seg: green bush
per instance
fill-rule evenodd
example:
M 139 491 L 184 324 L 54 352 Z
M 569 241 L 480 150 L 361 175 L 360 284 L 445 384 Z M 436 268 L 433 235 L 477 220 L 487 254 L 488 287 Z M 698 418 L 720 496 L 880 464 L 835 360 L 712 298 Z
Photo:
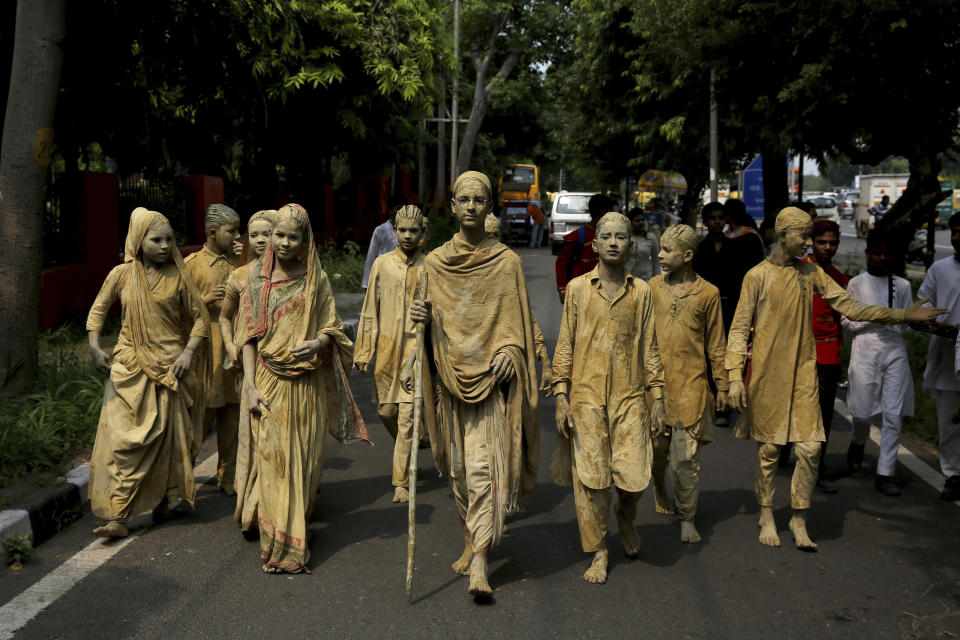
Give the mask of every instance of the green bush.
M 356 242 L 350 241 L 345 242 L 342 247 L 338 247 L 335 241 L 331 240 L 318 248 L 318 254 L 323 270 L 327 273 L 334 293 L 358 292 L 361 290 L 362 276 L 365 262 L 366 254 Z
M 62 328 L 55 332 L 43 334 L 40 343 L 40 371 L 32 392 L 18 397 L 5 399 L 5 409 L 0 415 L 0 488 L 9 486 L 15 481 L 32 474 L 61 473 L 77 453 L 91 446 L 95 436 L 103 395 L 103 376 L 97 373 L 90 363 L 84 349 L 77 347 L 77 330 L 69 328 Z

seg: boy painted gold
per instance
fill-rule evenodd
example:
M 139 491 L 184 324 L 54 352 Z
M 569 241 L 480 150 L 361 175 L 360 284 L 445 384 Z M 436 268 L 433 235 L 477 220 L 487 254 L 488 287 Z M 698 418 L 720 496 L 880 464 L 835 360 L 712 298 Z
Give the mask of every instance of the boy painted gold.
M 904 310 L 867 305 L 855 300 L 816 264 L 800 260 L 812 246 L 812 220 L 806 212 L 795 207 L 787 207 L 778 214 L 775 225 L 776 243 L 770 255 L 746 274 L 736 312 L 730 329 L 727 348 L 726 367 L 730 383 L 729 405 L 743 412 L 734 434 L 740 437 L 751 437 L 759 444 L 755 487 L 761 510 L 759 543 L 769 546 L 780 546 L 780 541 L 773 516 L 774 481 L 781 445 L 793 443 L 797 458 L 791 489 L 793 516 L 789 524 L 798 548 L 813 551 L 818 548 L 807 533 L 806 522 L 812 492 L 816 483 L 821 444 L 825 439 L 819 399 L 815 344 L 811 313 L 813 294 L 818 295 L 832 308 L 852 320 L 889 324 L 930 320 L 947 310 L 921 307 L 925 299 Z M 752 325 L 753 329 L 749 403 L 742 376 Z
M 199 290 L 207 307 L 211 323 L 215 326 L 219 326 L 219 317 L 228 278 L 237 267 L 238 260 L 235 249 L 241 238 L 239 216 L 231 207 L 215 203 L 208 208 L 205 219 L 206 242 L 202 249 L 186 257 L 184 261 L 187 273 Z M 211 377 L 208 382 L 207 409 L 204 417 L 202 433 L 197 434 L 196 447 L 200 444 L 215 422 L 217 431 L 218 465 L 217 469 L 218 487 L 229 496 L 235 495 L 234 480 L 237 451 L 237 439 L 239 419 L 239 397 L 234 376 L 224 371 L 225 352 L 223 340 L 219 330 L 209 331 L 211 344 Z
M 616 513 L 623 545 L 628 556 L 638 556 L 640 542 L 633 525 L 639 500 L 650 481 L 652 452 L 651 437 L 659 434 L 664 425 L 664 374 L 654 326 L 654 310 L 648 284 L 626 272 L 623 263 L 630 246 L 630 221 L 620 213 L 607 213 L 598 221 L 593 247 L 600 259 L 597 267 L 567 284 L 563 317 L 553 364 L 558 440 L 551 471 L 557 484 L 573 485 L 582 549 L 595 556 L 582 578 L 591 583 L 605 583 L 607 576 L 608 554 L 605 541 L 611 502 L 609 487 L 614 484 L 619 498 Z M 652 395 L 652 410 L 647 409 L 646 393 Z
M 719 290 L 693 271 L 692 264 L 698 241 L 695 231 L 689 226 L 681 224 L 669 227 L 662 235 L 659 259 L 663 274 L 649 280 L 654 309 L 654 316 L 665 376 L 665 434 L 654 439 L 653 470 L 655 489 L 663 486 L 666 467 L 669 463 L 676 500 L 676 509 L 681 522 L 681 542 L 695 543 L 701 540 L 694 523 L 698 500 L 701 446 L 712 440 L 712 412 L 708 379 L 708 360 L 717 390 L 716 408 L 722 411 L 726 405 L 728 384 L 724 360 L 726 348 Z M 669 507 L 669 502 L 665 499 L 658 506 Z
M 405 389 L 400 381 L 401 369 L 416 345 L 415 327 L 409 312 L 423 268 L 425 256 L 420 247 L 425 231 L 422 213 L 417 206 L 405 205 L 396 211 L 392 225 L 399 245 L 394 250 L 378 257 L 372 265 L 358 327 L 354 367 L 364 374 L 375 356 L 374 378 L 377 390 L 379 416 L 395 442 L 392 471 L 393 503 L 409 502 L 409 456 L 416 447 L 412 444 L 414 395 Z

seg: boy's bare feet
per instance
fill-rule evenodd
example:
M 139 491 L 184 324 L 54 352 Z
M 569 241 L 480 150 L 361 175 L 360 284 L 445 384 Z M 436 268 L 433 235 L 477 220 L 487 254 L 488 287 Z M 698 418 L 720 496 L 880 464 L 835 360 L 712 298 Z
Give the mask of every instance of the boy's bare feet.
M 806 529 L 806 510 L 795 510 L 790 522 L 789 527 L 794 536 L 796 547 L 803 550 L 810 551 L 818 551 L 818 545 L 811 540 Z
M 774 547 L 779 547 L 781 543 L 778 535 L 771 507 L 761 507 L 761 513 L 759 523 L 761 529 L 759 537 L 759 542 L 764 545 Z
M 99 537 L 114 538 L 122 538 L 129 535 L 129 530 L 123 522 L 114 520 L 116 521 L 111 521 L 105 525 L 97 527 L 93 531 L 94 535 Z
M 607 577 L 608 555 L 608 549 L 602 549 L 596 552 L 590 566 L 583 575 L 583 579 L 588 582 L 594 584 L 605 584 Z

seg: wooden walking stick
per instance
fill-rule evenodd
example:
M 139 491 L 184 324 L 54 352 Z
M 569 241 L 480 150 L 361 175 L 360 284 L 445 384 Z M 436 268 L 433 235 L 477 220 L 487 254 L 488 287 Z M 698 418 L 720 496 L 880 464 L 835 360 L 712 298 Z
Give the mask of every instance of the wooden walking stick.
M 414 394 L 413 426 L 408 473 L 409 477 L 408 530 L 407 561 L 405 591 L 407 597 L 411 597 L 416 549 L 416 501 L 417 463 L 421 425 L 423 418 L 423 377 L 424 351 L 424 334 L 425 324 L 417 323 L 414 367 L 413 372 Z M 427 276 L 422 266 L 414 298 L 418 301 L 426 300 L 427 286 Z

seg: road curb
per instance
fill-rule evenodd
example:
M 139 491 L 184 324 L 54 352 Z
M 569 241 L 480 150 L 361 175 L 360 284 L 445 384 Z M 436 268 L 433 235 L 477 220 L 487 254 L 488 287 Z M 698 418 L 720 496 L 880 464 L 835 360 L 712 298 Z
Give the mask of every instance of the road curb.
M 88 501 L 87 492 L 89 477 L 89 466 L 83 465 L 69 471 L 60 483 L 51 487 L 45 487 L 37 489 L 21 500 L 18 507 L 0 511 L 0 543 L 14 536 L 23 535 L 30 536 L 33 544 L 38 544 L 50 538 L 66 526 L 80 518 Z
M 69 471 L 57 485 L 37 489 L 21 500 L 16 507 L 0 511 L 0 544 L 13 536 L 26 535 L 31 537 L 33 545 L 39 544 L 55 535 L 64 527 L 80 518 L 88 501 L 88 490 L 90 467 L 85 464 Z M 348 338 L 355 342 L 359 318 L 348 318 L 343 321 L 344 331 Z

